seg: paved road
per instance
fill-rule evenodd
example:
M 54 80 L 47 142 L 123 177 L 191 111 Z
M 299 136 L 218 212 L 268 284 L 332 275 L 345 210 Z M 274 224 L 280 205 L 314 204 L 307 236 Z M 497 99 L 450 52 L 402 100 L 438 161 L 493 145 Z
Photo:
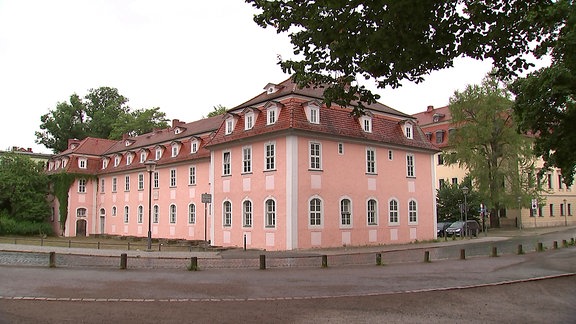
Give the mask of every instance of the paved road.
M 44 266 L 14 265 L 0 266 L 0 323 L 101 323 L 106 322 L 151 323 L 213 322 L 220 323 L 248 322 L 281 323 L 354 323 L 392 322 L 428 323 L 432 322 L 565 323 L 576 322 L 576 247 L 553 249 L 540 253 L 533 252 L 522 255 L 508 254 L 488 258 L 486 249 L 496 243 L 508 242 L 513 247 L 519 242 L 568 239 L 575 236 L 572 229 L 553 231 L 530 236 L 490 238 L 441 243 L 442 248 L 458 250 L 479 244 L 478 250 L 484 250 L 484 257 L 435 260 L 431 262 L 390 263 L 379 267 L 374 265 L 288 268 L 250 269 L 207 269 L 195 272 L 186 271 L 180 268 L 155 270 L 136 267 L 124 271 L 113 268 L 60 267 L 51 269 Z M 367 248 L 344 251 L 332 250 L 300 252 L 304 254 L 329 254 L 333 257 L 359 252 L 372 252 Z M 209 260 L 231 258 L 235 252 L 247 256 L 243 251 L 231 251 L 221 255 L 213 255 Z M 378 247 L 389 252 L 403 250 L 410 255 L 413 246 L 399 247 Z M 284 257 L 278 253 L 269 257 Z

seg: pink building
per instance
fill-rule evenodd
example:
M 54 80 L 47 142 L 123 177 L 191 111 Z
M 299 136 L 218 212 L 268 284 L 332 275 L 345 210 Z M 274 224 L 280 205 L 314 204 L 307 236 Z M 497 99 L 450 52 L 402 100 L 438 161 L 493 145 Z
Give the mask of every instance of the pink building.
M 52 159 L 48 166 L 49 172 L 70 172 L 90 174 L 90 178 L 79 177 L 70 189 L 65 236 L 105 234 L 146 237 L 147 230 L 149 180 L 144 161 L 153 160 L 158 164 L 152 175 L 152 234 L 154 238 L 208 240 L 215 246 L 233 246 L 274 250 L 402 243 L 435 238 L 435 195 L 434 154 L 438 151 L 427 139 L 412 117 L 381 104 L 369 105 L 365 115 L 358 118 L 350 115 L 350 109 L 322 104 L 322 89 L 299 88 L 289 79 L 279 84 L 268 84 L 263 93 L 232 109 L 225 115 L 185 124 L 175 120 L 170 128 L 116 142 L 88 138 Z M 211 195 L 206 221 L 201 197 L 205 192 Z M 95 145 L 96 140 L 107 144 Z

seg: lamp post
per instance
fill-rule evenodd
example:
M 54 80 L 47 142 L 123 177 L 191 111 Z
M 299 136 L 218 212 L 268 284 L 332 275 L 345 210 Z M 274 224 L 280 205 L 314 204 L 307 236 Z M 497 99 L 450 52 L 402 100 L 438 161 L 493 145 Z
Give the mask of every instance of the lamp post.
M 522 205 L 521 207 L 522 198 L 523 197 L 519 196 L 517 198 L 519 208 L 519 212 L 518 225 L 519 229 L 522 230 Z
M 462 189 L 464 196 L 464 210 L 465 224 L 464 228 L 466 229 L 466 236 L 468 236 L 468 232 L 467 215 L 467 195 L 469 192 L 469 188 L 466 186 L 462 187 Z
M 565 198 L 563 201 L 564 205 L 563 203 L 563 209 L 562 211 L 564 215 L 565 219 L 565 226 L 569 225 L 567 223 L 567 201 Z
M 152 212 L 151 208 L 152 204 L 151 203 L 152 197 L 151 192 L 152 194 L 152 175 L 155 170 L 157 163 L 156 161 L 152 160 L 148 160 L 144 162 L 146 169 L 149 174 L 149 184 L 148 203 L 149 201 L 148 208 L 148 222 L 147 245 L 147 251 L 151 251 L 152 238 L 151 231 L 151 218 Z

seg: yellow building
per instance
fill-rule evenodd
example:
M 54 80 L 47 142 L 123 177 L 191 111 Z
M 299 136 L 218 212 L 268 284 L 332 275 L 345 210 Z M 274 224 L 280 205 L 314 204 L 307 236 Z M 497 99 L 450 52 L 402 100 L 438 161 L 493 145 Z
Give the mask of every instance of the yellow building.
M 562 180 L 561 170 L 553 169 L 545 174 L 541 181 L 544 189 L 539 200 L 534 202 L 532 208 L 507 208 L 500 217 L 500 226 L 505 227 L 531 228 L 538 227 L 566 226 L 576 224 L 574 213 L 574 207 L 576 203 L 576 191 L 570 187 L 566 187 Z M 449 141 L 450 135 L 455 128 L 451 121 L 451 116 L 449 106 L 436 108 L 428 105 L 427 110 L 413 115 L 418 121 L 419 125 L 431 142 L 440 148 L 442 152 L 436 154 L 435 159 L 436 183 L 434 188 L 438 189 L 445 183 L 460 183 L 467 174 L 467 170 L 455 164 L 451 165 L 444 164 L 441 153 L 450 150 Z M 542 169 L 544 162 L 538 158 L 536 165 L 538 170 Z

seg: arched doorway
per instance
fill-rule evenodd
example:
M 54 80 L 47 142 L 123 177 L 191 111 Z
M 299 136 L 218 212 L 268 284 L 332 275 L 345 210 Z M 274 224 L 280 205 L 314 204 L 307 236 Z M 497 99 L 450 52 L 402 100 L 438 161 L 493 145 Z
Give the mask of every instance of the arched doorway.
M 76 236 L 86 236 L 86 231 L 87 223 L 85 219 L 78 219 L 76 223 Z

